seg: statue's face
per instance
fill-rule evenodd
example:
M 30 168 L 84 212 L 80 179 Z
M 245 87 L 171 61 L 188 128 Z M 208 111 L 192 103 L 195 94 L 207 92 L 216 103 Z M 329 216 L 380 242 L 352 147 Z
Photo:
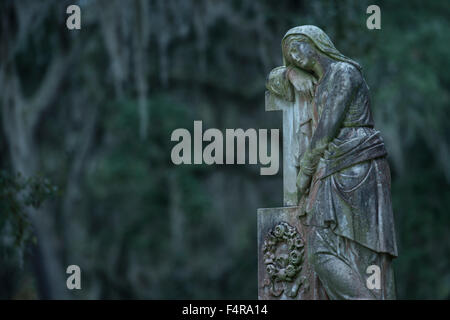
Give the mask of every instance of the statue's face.
M 315 64 L 317 55 L 314 47 L 306 38 L 302 39 L 294 38 L 286 43 L 285 56 L 287 62 L 307 71 L 312 71 Z

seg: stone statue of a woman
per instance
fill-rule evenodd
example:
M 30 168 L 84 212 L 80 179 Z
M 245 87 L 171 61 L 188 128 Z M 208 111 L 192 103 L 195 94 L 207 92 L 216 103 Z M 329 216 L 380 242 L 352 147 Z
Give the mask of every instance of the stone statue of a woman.
M 322 30 L 314 26 L 299 26 L 288 31 L 281 42 L 286 70 L 299 69 L 313 77 L 315 81 L 308 81 L 311 100 L 309 113 L 311 117 L 311 134 L 307 149 L 302 153 L 297 180 L 299 194 L 305 199 L 306 223 L 310 228 L 308 239 L 308 259 L 330 299 L 395 299 L 394 277 L 391 262 L 397 255 L 393 216 L 390 195 L 390 173 L 384 144 L 379 132 L 375 129 L 370 107 L 369 90 L 358 63 L 341 54 Z M 375 279 L 367 280 L 374 273 Z

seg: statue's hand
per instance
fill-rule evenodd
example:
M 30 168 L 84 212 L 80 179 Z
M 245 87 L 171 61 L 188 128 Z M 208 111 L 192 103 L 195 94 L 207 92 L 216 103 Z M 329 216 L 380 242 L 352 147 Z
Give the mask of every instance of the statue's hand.
M 302 172 L 302 170 L 301 169 L 297 177 L 297 184 L 298 190 L 302 196 L 307 194 L 309 190 L 308 191 L 311 181 L 311 176 L 308 175 Z
M 289 66 L 287 72 L 287 77 L 296 90 L 305 95 L 310 97 L 314 97 L 314 90 L 316 82 L 317 82 L 314 76 L 307 72 L 303 70 L 293 66 Z

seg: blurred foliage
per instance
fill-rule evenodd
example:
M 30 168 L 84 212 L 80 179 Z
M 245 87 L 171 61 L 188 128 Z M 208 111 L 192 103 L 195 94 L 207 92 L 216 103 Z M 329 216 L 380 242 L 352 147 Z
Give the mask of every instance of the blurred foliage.
M 194 167 L 174 168 L 170 159 L 171 142 L 168 138 L 174 129 L 191 125 L 193 120 L 186 110 L 167 98 L 155 98 L 149 101 L 152 123 L 148 135 L 149 145 L 134 138 L 138 135 L 139 119 L 136 110 L 136 102 L 131 99 L 123 99 L 113 104 L 114 113 L 105 113 L 101 123 L 102 138 L 106 145 L 86 181 L 87 203 L 85 213 L 78 216 L 79 222 L 84 225 L 89 221 L 85 232 L 94 240 L 85 244 L 96 253 L 96 260 L 105 262 L 94 266 L 94 272 L 87 275 L 96 279 L 95 286 L 103 287 L 102 298 L 139 298 L 143 296 L 155 298 L 177 294 L 190 295 L 189 291 L 177 293 L 176 287 L 177 277 L 182 277 L 183 270 L 175 271 L 178 264 L 197 257 L 194 249 L 182 243 L 171 243 L 172 232 L 182 232 L 182 230 L 171 230 L 169 210 L 180 210 L 179 215 L 189 215 L 189 225 L 183 225 L 187 229 L 196 229 L 208 205 L 207 197 L 199 191 L 201 187 L 194 175 L 201 174 L 202 170 Z M 182 207 L 170 209 L 170 198 L 176 191 L 183 200 Z M 161 268 L 155 276 L 151 274 L 154 268 Z M 116 243 L 116 247 L 109 247 L 110 240 Z M 154 287 L 160 287 L 160 293 Z M 174 191 L 174 186 L 180 190 Z M 180 246 L 186 246 L 182 251 Z
M 32 207 L 37 210 L 46 199 L 56 195 L 57 187 L 51 184 L 49 180 L 40 175 L 27 178 L 22 177 L 20 173 L 13 175 L 10 173 L 2 170 L 0 173 L 0 211 L 2 214 L 0 217 L 0 230 L 4 238 L 10 238 L 14 241 L 12 247 L 22 247 L 24 243 L 32 238 L 32 234 L 28 217 L 25 211 L 25 207 Z M 33 238 L 34 242 L 37 239 Z
M 450 295 L 450 161 L 449 67 L 450 1 L 330 1 L 206 1 L 171 0 L 163 1 L 81 1 L 82 31 L 68 31 L 65 27 L 65 8 L 74 1 L 41 0 L 5 0 L 0 3 L 2 25 L 0 79 L 1 89 L 19 79 L 23 97 L 30 97 L 41 88 L 43 76 L 54 61 L 69 57 L 54 98 L 48 100 L 36 126 L 22 140 L 9 131 L 8 124 L 18 122 L 5 116 L 30 114 L 32 107 L 8 115 L 7 111 L 28 101 L 8 94 L 18 88 L 12 85 L 2 93 L 2 129 L 0 135 L 0 165 L 5 169 L 0 176 L 0 220 L 2 259 L 0 266 L 0 297 L 46 297 L 45 283 L 57 279 L 35 266 L 39 255 L 23 260 L 26 268 L 16 269 L 21 262 L 12 256 L 24 251 L 30 232 L 28 207 L 36 207 L 37 213 L 53 222 L 51 242 L 58 265 L 78 264 L 83 272 L 83 291 L 72 293 L 74 298 L 257 298 L 256 208 L 282 205 L 282 171 L 275 177 L 259 176 L 259 170 L 251 166 L 174 166 L 170 159 L 171 148 L 170 133 L 177 128 L 186 128 L 192 132 L 193 120 L 203 120 L 203 128 L 281 128 L 281 114 L 264 112 L 264 82 L 269 70 L 281 64 L 280 40 L 286 31 L 296 25 L 313 24 L 323 28 L 341 52 L 360 62 L 371 91 L 375 122 L 386 142 L 392 171 L 392 193 L 400 256 L 394 263 L 399 299 L 449 299 Z M 370 31 L 366 28 L 366 7 L 376 3 L 381 7 L 382 30 Z M 41 202 L 55 191 L 48 180 L 58 185 L 61 196 L 39 208 Z M 32 166 L 30 178 L 11 174 Z M 50 247 L 48 242 L 38 241 L 38 245 Z M 29 141 L 22 149 L 16 147 L 24 141 Z M 29 151 L 25 157 L 16 150 Z
M 25 298 L 27 297 L 31 298 L 35 297 L 32 281 L 27 276 L 23 277 L 20 275 L 26 273 L 24 266 L 26 256 L 30 251 L 27 247 L 36 245 L 37 241 L 26 210 L 28 208 L 39 209 L 46 200 L 55 196 L 58 190 L 49 180 L 41 175 L 25 178 L 19 172 L 15 175 L 1 169 L 0 174 L 0 258 L 1 265 L 0 272 L 0 281 L 2 285 L 2 290 L 0 290 L 0 299 L 4 299 L 11 298 L 11 291 L 16 293 L 21 297 Z M 21 287 L 22 292 L 16 292 L 17 282 L 20 279 L 25 279 L 28 288 Z

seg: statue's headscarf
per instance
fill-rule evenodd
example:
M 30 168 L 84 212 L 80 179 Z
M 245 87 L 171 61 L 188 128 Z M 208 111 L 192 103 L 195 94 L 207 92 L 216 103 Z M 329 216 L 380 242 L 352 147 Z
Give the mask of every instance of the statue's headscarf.
M 315 26 L 311 25 L 305 25 L 292 28 L 286 33 L 282 40 L 282 49 L 284 53 L 284 41 L 290 36 L 295 35 L 299 35 L 306 36 L 315 46 L 319 50 L 326 55 L 334 59 L 352 64 L 359 70 L 363 69 L 357 62 L 345 56 L 338 51 L 335 47 L 330 39 L 323 30 Z M 285 66 L 286 62 L 283 53 L 283 60 Z

